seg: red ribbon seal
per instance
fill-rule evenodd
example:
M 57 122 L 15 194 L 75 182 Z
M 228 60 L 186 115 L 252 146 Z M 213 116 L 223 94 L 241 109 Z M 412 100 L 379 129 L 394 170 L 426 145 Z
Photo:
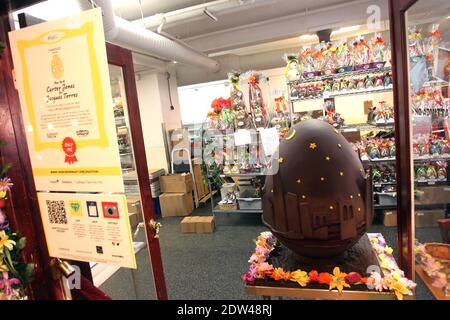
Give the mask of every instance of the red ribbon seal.
M 71 138 L 70 137 L 66 137 L 63 141 L 62 144 L 62 148 L 65 153 L 65 163 L 73 164 L 73 163 L 78 161 L 76 155 L 75 156 L 76 150 L 76 145 L 75 141 Z

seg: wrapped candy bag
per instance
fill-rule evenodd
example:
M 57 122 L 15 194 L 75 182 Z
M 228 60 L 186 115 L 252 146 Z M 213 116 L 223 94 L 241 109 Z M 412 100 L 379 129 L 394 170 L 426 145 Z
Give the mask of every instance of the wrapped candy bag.
M 337 66 L 336 73 L 347 72 L 352 70 L 353 63 L 353 59 L 352 54 L 346 40 L 345 42 L 345 40 L 341 42 L 337 48 L 336 53 Z
M 271 126 L 276 128 L 279 134 L 280 138 L 282 138 L 286 136 L 289 130 L 289 111 L 285 100 L 283 96 L 279 96 L 274 99 L 274 107 L 272 111 L 271 122 L 270 120 Z
M 284 58 L 287 64 L 285 70 L 285 75 L 288 81 L 290 81 L 299 80 L 301 76 L 302 72 L 301 67 L 302 69 L 302 66 L 299 62 L 299 60 L 297 56 L 293 54 L 288 54 L 290 55 L 285 55 L 285 57 Z
M 416 26 L 413 26 L 409 28 L 408 42 L 409 48 L 408 46 L 409 55 L 410 59 L 411 57 L 422 56 L 424 53 L 423 46 L 423 42 L 422 38 L 421 29 Z
M 432 24 L 427 38 L 425 39 L 424 48 L 428 72 L 429 77 L 432 78 L 434 74 L 434 62 L 437 58 L 437 52 L 438 46 L 441 40 L 441 35 L 439 29 L 439 24 Z
M 375 33 L 373 38 L 371 42 L 372 62 L 372 68 L 382 68 L 384 65 L 385 60 L 386 46 L 384 38 L 382 37 L 380 33 Z
M 262 91 L 259 85 L 261 74 L 254 72 L 249 72 L 248 76 L 249 94 L 249 99 L 250 107 L 253 123 L 256 128 L 265 128 L 268 122 L 267 115 L 263 99 Z
M 366 43 L 364 36 L 359 36 L 361 37 L 356 37 L 353 43 L 353 51 L 355 66 L 355 70 L 360 70 L 369 69 L 370 67 L 370 60 L 371 54 L 370 49 Z
M 233 72 L 228 75 L 231 86 L 230 87 L 231 109 L 234 115 L 235 123 L 235 129 L 251 129 L 251 120 L 247 111 L 244 100 L 243 93 L 239 86 L 240 76 L 240 72 Z
M 303 47 L 300 54 L 304 73 L 306 77 L 313 77 L 314 75 L 315 67 L 314 58 L 314 54 L 311 48 L 312 47 Z
M 328 42 L 325 46 L 323 51 L 322 52 L 322 57 L 323 61 L 322 68 L 324 74 L 329 74 L 334 73 L 337 66 L 336 57 L 337 48 L 336 48 L 332 42 Z

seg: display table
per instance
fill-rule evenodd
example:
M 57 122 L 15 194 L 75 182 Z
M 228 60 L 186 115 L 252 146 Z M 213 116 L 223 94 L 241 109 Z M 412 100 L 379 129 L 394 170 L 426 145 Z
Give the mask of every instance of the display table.
M 416 272 L 416 273 L 419 277 L 424 283 L 435 299 L 440 300 L 450 300 L 450 295 L 446 295 L 443 290 L 443 289 L 432 286 L 433 279 L 427 275 L 420 264 L 416 264 L 415 268 Z
M 273 297 L 285 297 L 307 299 L 354 300 L 381 300 L 414 299 L 413 290 L 415 284 L 404 277 L 397 265 L 392 255 L 392 249 L 387 246 L 381 234 L 366 234 L 351 248 L 341 255 L 336 257 L 323 259 L 300 257 L 296 255 L 286 247 L 278 243 L 271 233 L 263 233 L 257 239 L 255 252 L 250 258 L 250 269 L 242 278 L 246 283 L 245 289 L 247 294 L 261 296 L 264 300 Z M 339 283 L 341 292 L 337 290 Z M 368 274 L 368 279 L 362 276 Z M 375 271 L 375 275 L 368 271 Z
M 327 289 L 323 289 L 303 288 L 299 287 L 295 288 L 279 286 L 273 286 L 247 285 L 245 288 L 246 294 L 260 296 L 264 299 L 270 300 L 272 296 L 281 298 L 284 297 L 306 299 L 347 300 L 396 300 L 396 294 L 389 292 L 383 292 L 355 290 L 345 290 L 340 294 L 336 291 L 331 291 Z M 413 299 L 413 296 L 405 296 L 404 299 L 409 300 Z

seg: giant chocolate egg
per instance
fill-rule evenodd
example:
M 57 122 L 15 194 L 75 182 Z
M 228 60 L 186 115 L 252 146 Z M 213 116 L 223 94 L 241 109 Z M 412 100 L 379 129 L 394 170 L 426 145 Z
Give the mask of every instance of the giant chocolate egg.
M 340 132 L 322 120 L 306 120 L 294 126 L 280 145 L 277 163 L 279 167 L 277 173 L 266 178 L 263 199 L 263 222 L 283 244 L 299 255 L 311 257 L 327 257 L 339 255 L 355 244 L 371 225 L 372 219 L 372 193 L 370 175 L 366 177 L 365 171 L 358 156 Z

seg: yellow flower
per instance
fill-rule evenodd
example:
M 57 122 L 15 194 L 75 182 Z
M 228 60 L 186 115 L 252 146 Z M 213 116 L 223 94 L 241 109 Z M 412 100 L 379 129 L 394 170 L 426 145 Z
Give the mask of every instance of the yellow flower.
M 371 238 L 370 240 L 371 244 L 372 242 L 373 244 L 378 242 L 378 239 L 376 238 Z
M 386 257 L 384 253 L 379 254 L 378 256 L 380 260 L 384 260 Z
M 330 282 L 329 286 L 329 290 L 332 290 L 333 288 L 337 288 L 340 294 L 341 293 L 342 293 L 343 288 L 346 287 L 350 288 L 350 285 L 346 283 L 345 279 L 347 275 L 346 273 L 341 272 L 339 267 L 335 267 L 333 271 L 332 281 Z
M 2 199 L 6 197 L 6 191 L 0 191 L 0 199 Z
M 8 272 L 9 270 L 8 266 L 7 265 L 3 263 L 4 262 L 0 260 L 0 272 Z
M 393 249 L 391 247 L 387 246 L 386 245 L 385 252 L 388 254 L 392 254 L 393 253 Z
M 297 282 L 300 286 L 305 287 L 309 281 L 310 280 L 308 275 L 307 272 L 303 271 L 299 269 L 291 273 L 291 277 L 290 280 L 294 282 Z
M 4 232 L 6 231 L 0 231 L 0 251 L 3 251 L 5 246 L 8 250 L 12 250 L 14 245 L 16 245 L 16 242 L 12 240 L 9 240 L 9 236 Z
M 392 280 L 389 285 L 390 289 L 394 292 L 398 300 L 403 300 L 403 295 L 410 294 L 411 292 L 404 284 L 399 281 L 395 280 Z

